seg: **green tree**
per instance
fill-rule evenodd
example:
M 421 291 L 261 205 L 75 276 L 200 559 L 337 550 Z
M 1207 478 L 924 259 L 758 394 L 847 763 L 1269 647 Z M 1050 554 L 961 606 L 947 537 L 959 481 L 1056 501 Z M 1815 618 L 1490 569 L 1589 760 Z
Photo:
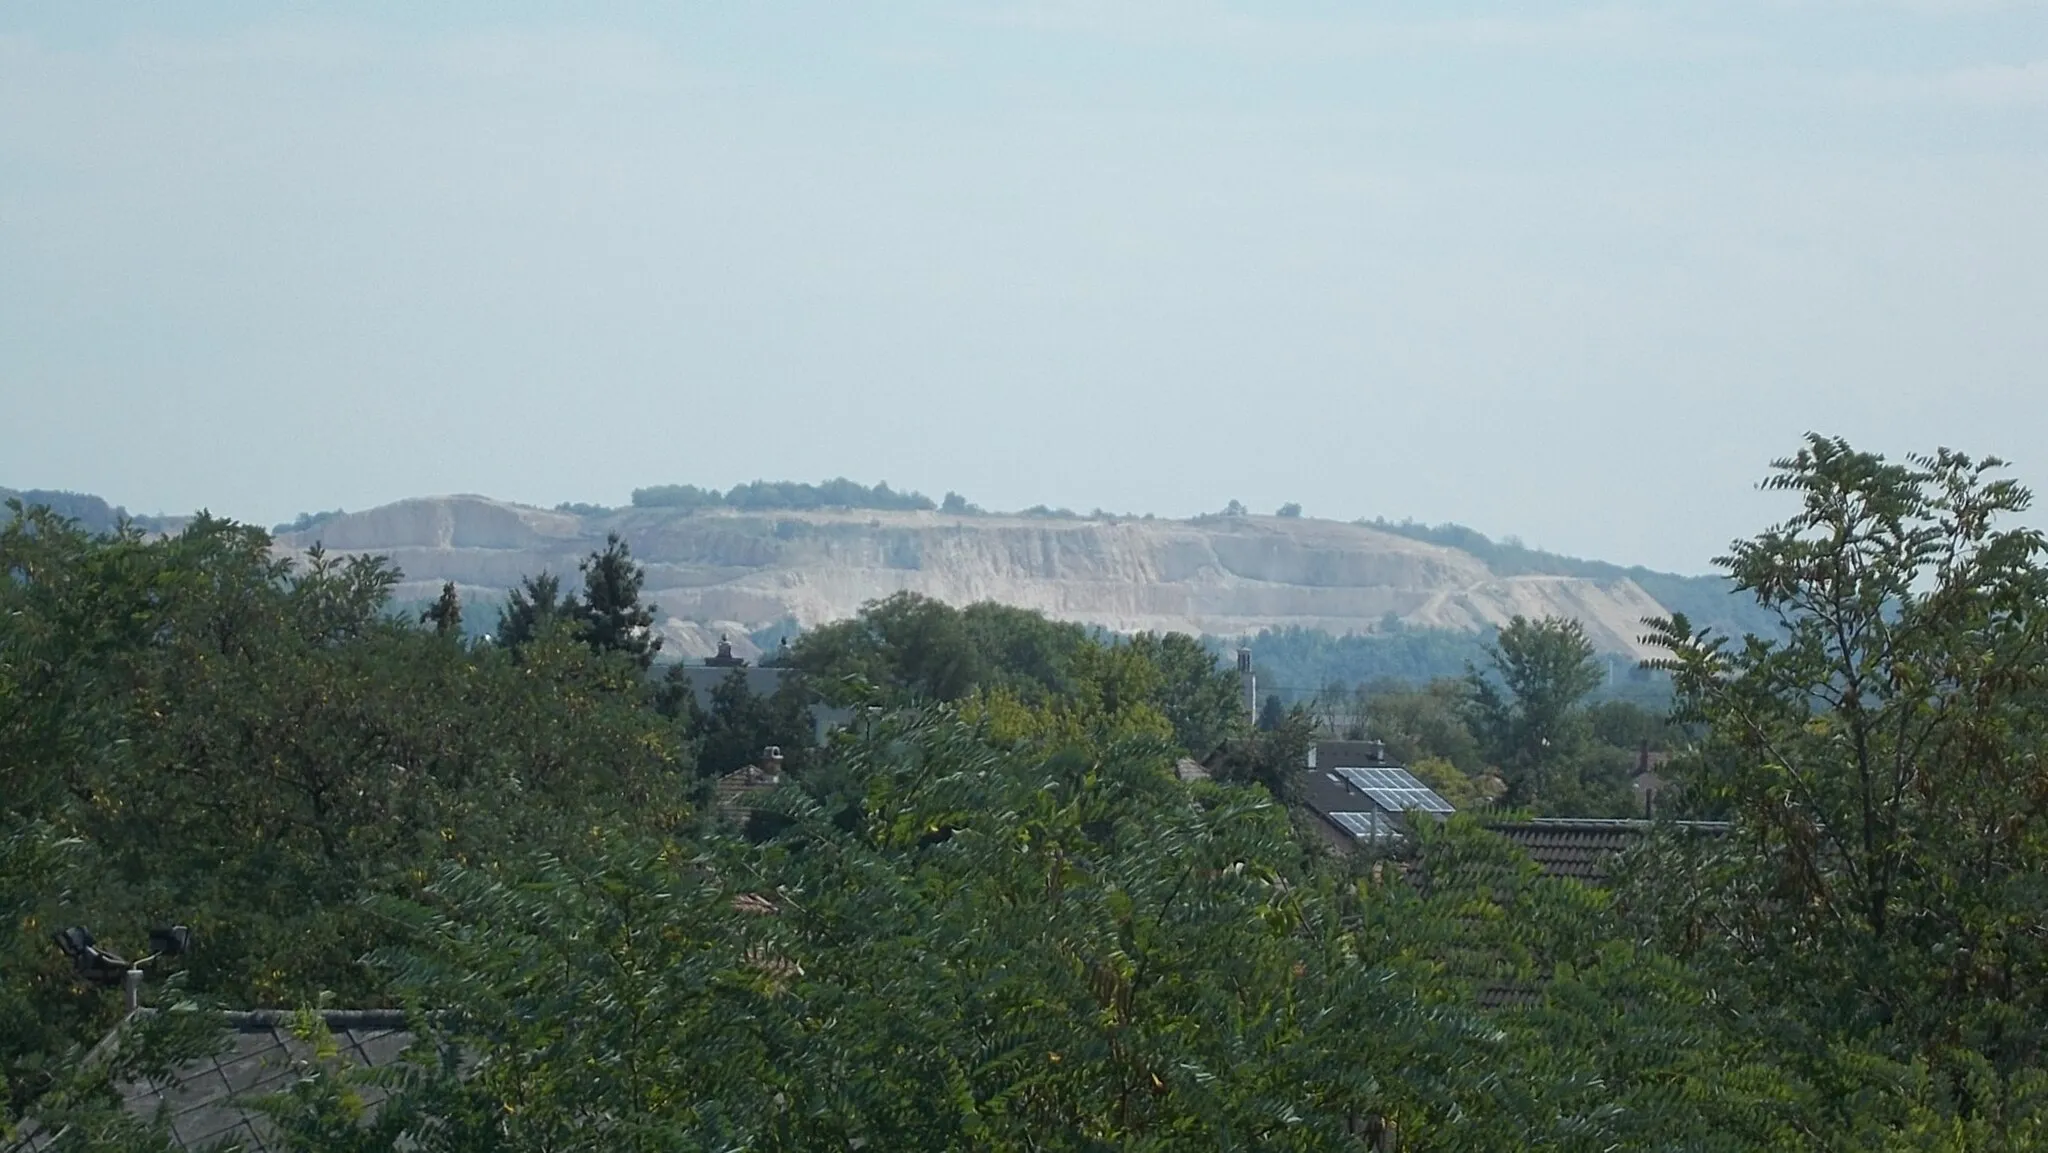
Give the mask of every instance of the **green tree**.
M 892 703 L 919 700 L 953 701 L 968 695 L 981 681 L 987 671 L 959 610 L 933 599 L 905 592 L 865 605 L 856 617 L 807 632 L 792 648 L 791 664 L 807 673 L 827 699 L 842 703 L 866 692 L 877 692 Z
M 1487 752 L 1471 729 L 1468 682 L 1441 677 L 1417 688 L 1393 680 L 1377 682 L 1356 689 L 1358 724 L 1355 738 L 1383 740 L 1392 759 L 1405 764 L 1432 758 L 1448 762 L 1469 778 L 1488 772 Z
M 574 596 L 562 597 L 559 578 L 544 571 L 538 576 L 523 578 L 520 588 L 513 589 L 499 615 L 496 638 L 498 644 L 515 651 L 542 635 L 554 621 L 573 617 L 577 610 Z
M 420 620 L 422 624 L 432 624 L 437 635 L 461 637 L 463 606 L 454 582 L 446 581 L 436 601 L 421 613 Z
M 1075 623 L 1054 621 L 1037 612 L 991 602 L 978 602 L 958 611 L 977 684 L 991 684 L 1011 690 L 1027 701 L 1037 702 L 1072 690 L 1071 665 L 1075 653 L 1089 642 L 1087 630 Z
M 1347 931 L 1345 887 L 1313 871 L 1264 791 L 1206 784 L 1193 796 L 1168 773 L 1164 752 L 1135 742 L 1083 750 L 991 749 L 972 728 L 936 710 L 898 714 L 841 749 L 861 793 L 851 828 L 833 822 L 797 788 L 782 795 L 789 822 L 769 845 L 715 837 L 687 851 L 602 837 L 565 860 L 543 857 L 510 874 L 444 866 L 420 900 L 381 906 L 414 940 L 381 956 L 421 1003 L 466 1007 L 429 1023 L 476 1057 L 476 1074 L 437 1089 L 454 1100 L 440 1109 L 476 1148 L 547 1149 L 598 1142 L 608 1148 L 898 1149 L 1088 1147 L 1329 1149 L 1390 1120 L 1420 1148 L 1505 1148 L 1516 1123 L 1498 1118 L 1495 1138 L 1454 1117 L 1481 1107 L 1491 1035 L 1470 1009 L 1431 1001 L 1426 967 L 1403 958 L 1417 936 L 1409 920 L 1400 944 Z
M 1197 758 L 1206 757 L 1243 728 L 1239 682 L 1234 672 L 1220 663 L 1215 653 L 1191 636 L 1179 633 L 1147 633 L 1137 634 L 1126 643 L 1159 671 L 1160 681 L 1154 702 L 1173 727 L 1175 738 L 1184 751 Z
M 653 630 L 655 605 L 641 605 L 639 598 L 646 570 L 633 562 L 628 544 L 616 533 L 611 533 L 603 549 L 592 553 L 579 564 L 585 586 L 581 604 L 573 602 L 566 611 L 578 618 L 579 630 L 584 640 L 600 653 L 617 652 L 633 658 L 643 669 L 649 666 L 663 641 Z
M 756 762 L 766 747 L 777 746 L 792 758 L 791 769 L 803 767 L 799 753 L 813 743 L 809 690 L 801 677 L 786 677 L 772 695 L 753 694 L 743 670 L 733 669 L 711 691 L 709 709 L 692 709 L 688 733 L 696 747 L 699 774 L 717 777 Z
M 1845 1104 L 1877 1077 L 1929 1078 L 1933 1116 L 1960 1148 L 2022 1148 L 2048 1134 L 2048 937 L 2039 930 L 2048 892 L 2048 795 L 2041 767 L 2048 744 L 2048 576 L 2039 532 L 2003 523 L 2030 508 L 2031 495 L 1987 461 L 1944 450 L 1898 463 L 1816 435 L 1797 454 L 1779 461 L 1765 488 L 1798 498 L 1800 510 L 1782 524 L 1735 545 L 1721 564 L 1775 619 L 1781 636 L 1730 642 L 1676 617 L 1657 626 L 1688 719 L 1708 725 L 1715 755 L 1692 759 L 1687 791 L 1727 810 L 1737 826 L 1721 857 L 1677 871 L 1671 885 L 1685 900 L 1666 906 L 1669 940 L 1698 942 L 1696 963 L 1720 963 L 1732 990 L 1750 973 L 1772 988 L 1748 991 L 1800 1023 L 1810 1060 L 1832 1071 Z M 1868 1066 L 1851 1066 L 1842 1053 L 1870 1053 Z M 1700 922 L 1725 926 L 1721 933 L 1698 934 Z M 1837 1115 L 1845 1128 L 1871 1120 Z
M 1578 621 L 1553 617 L 1533 621 L 1516 615 L 1490 648 L 1491 676 L 1473 670 L 1467 677 L 1474 727 L 1506 782 L 1505 803 L 1513 807 L 1542 805 L 1560 790 L 1576 795 L 1578 782 L 1559 779 L 1573 766 L 1586 736 L 1579 704 L 1602 680 L 1602 671 L 1594 658 L 1594 648 Z
M 1226 742 L 1220 752 L 1213 754 L 1209 762 L 1217 779 L 1238 784 L 1257 783 L 1276 801 L 1289 802 L 1296 798 L 1296 779 L 1306 765 L 1309 752 L 1314 746 L 1318 734 L 1314 718 L 1305 706 L 1298 705 L 1275 718 L 1272 729 L 1254 726 L 1251 732 Z
M 294 1005 L 328 991 L 358 1006 L 387 997 L 360 958 L 388 939 L 389 927 L 362 908 L 366 894 L 407 892 L 439 858 L 489 862 L 520 846 L 550 845 L 593 824 L 671 831 L 687 817 L 688 762 L 672 724 L 649 711 L 640 670 L 597 657 L 562 634 L 529 641 L 516 664 L 503 652 L 472 653 L 391 616 L 387 597 L 399 574 L 380 560 L 310 554 L 302 567 L 274 558 L 266 532 L 201 515 L 174 536 L 146 540 L 134 531 L 94 537 L 57 518 L 30 509 L 0 529 L 0 686 L 0 1058 L 17 1105 L 61 1088 L 61 1055 L 89 1048 L 120 1015 L 120 992 L 81 988 L 47 938 L 51 928 L 84 923 L 127 952 L 143 925 L 191 924 L 205 943 L 171 974 L 187 993 L 240 1006 Z

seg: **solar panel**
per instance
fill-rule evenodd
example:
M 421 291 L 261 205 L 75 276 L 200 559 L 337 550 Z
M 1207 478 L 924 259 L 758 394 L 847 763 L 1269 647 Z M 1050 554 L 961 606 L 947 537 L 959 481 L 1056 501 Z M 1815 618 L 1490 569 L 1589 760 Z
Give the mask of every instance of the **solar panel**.
M 1335 771 L 1354 787 L 1367 795 L 1374 803 L 1387 812 L 1423 811 L 1433 813 L 1452 813 L 1455 808 L 1403 768 L 1394 767 L 1375 767 L 1371 768 L 1340 768 Z
M 1395 819 L 1387 814 L 1378 812 L 1336 812 L 1329 814 L 1330 819 L 1356 838 L 1368 840 L 1385 840 L 1399 837 L 1402 831 Z

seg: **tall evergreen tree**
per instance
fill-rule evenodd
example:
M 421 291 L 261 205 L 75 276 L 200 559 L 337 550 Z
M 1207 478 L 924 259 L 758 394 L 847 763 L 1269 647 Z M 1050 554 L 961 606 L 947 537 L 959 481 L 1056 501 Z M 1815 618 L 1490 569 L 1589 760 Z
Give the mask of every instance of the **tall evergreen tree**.
M 462 623 L 462 604 L 453 581 L 447 581 L 436 601 L 421 613 L 420 619 L 422 624 L 432 624 L 437 635 L 460 635 Z
M 497 629 L 497 639 L 500 644 L 515 649 L 527 643 L 544 631 L 547 624 L 557 618 L 574 614 L 577 606 L 573 595 L 564 599 L 561 595 L 559 578 L 545 571 L 537 576 L 524 578 L 521 587 L 513 590 L 500 614 Z
M 646 570 L 633 562 L 628 544 L 616 533 L 610 533 L 602 551 L 594 551 L 579 565 L 586 587 L 581 605 L 567 610 L 579 619 L 581 636 L 598 652 L 622 652 L 636 659 L 643 668 L 648 666 L 663 642 L 652 630 L 654 605 L 641 605 L 639 598 Z

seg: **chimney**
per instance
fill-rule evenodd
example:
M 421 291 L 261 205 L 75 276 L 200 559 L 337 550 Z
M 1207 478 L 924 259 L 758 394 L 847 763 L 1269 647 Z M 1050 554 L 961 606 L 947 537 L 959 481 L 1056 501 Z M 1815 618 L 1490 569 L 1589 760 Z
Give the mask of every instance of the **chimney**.
M 779 781 L 784 759 L 783 753 L 780 747 L 771 745 L 764 748 L 759 763 L 760 769 L 772 779 Z
M 1257 722 L 1259 706 L 1256 679 L 1253 669 L 1251 650 L 1247 647 L 1240 647 L 1237 652 L 1237 666 L 1242 692 L 1246 718 L 1253 723 Z

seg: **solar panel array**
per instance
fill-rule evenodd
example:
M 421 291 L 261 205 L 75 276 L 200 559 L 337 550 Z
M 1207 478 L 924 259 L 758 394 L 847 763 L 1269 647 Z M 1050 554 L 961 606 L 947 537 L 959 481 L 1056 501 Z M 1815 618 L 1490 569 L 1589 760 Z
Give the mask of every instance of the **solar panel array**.
M 1354 837 L 1367 840 L 1387 840 L 1399 837 L 1402 831 L 1396 820 L 1388 814 L 1379 812 L 1335 812 L 1329 814 L 1329 818 Z
M 1339 768 L 1334 770 L 1351 785 L 1367 795 L 1374 803 L 1387 812 L 1422 811 L 1432 813 L 1453 813 L 1454 807 L 1404 769 L 1396 767 L 1373 767 L 1369 768 Z

